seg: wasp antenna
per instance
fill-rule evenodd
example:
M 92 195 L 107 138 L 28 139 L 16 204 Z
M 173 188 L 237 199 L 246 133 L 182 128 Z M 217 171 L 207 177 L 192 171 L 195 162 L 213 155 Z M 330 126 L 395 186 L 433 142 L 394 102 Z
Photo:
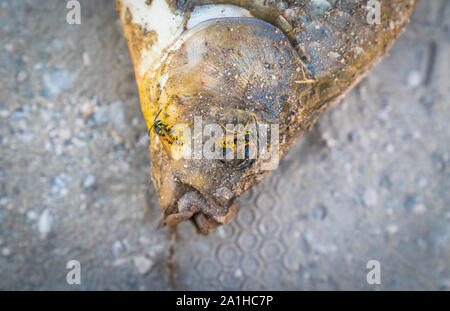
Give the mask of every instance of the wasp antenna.
M 154 121 L 155 119 L 156 121 L 156 119 L 159 115 L 161 113 L 162 109 L 161 108 L 155 117 Z
M 154 123 L 152 125 L 149 129 L 148 134 L 149 137 L 150 135 L 151 129 L 153 128 L 156 120 L 160 113 L 161 113 L 162 109 L 161 108 L 157 114 L 154 119 Z

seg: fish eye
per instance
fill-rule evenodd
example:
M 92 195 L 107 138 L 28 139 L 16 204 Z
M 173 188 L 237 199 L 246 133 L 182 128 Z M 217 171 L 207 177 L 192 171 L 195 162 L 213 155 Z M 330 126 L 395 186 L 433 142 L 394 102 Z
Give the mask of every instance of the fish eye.
M 255 160 L 256 159 L 252 159 L 247 158 L 243 159 L 238 159 L 224 160 L 220 160 L 224 165 L 238 171 L 241 170 L 251 167 L 254 164 Z
M 250 167 L 254 164 L 255 160 L 255 159 L 251 158 L 249 154 L 247 154 L 247 149 L 244 150 L 245 154 L 244 158 L 240 159 L 236 158 L 236 154 L 232 148 L 223 147 L 223 151 L 224 159 L 220 160 L 220 162 L 226 166 L 231 168 L 235 170 L 242 170 Z M 231 159 L 226 159 L 225 157 L 227 153 L 233 153 L 234 157 Z

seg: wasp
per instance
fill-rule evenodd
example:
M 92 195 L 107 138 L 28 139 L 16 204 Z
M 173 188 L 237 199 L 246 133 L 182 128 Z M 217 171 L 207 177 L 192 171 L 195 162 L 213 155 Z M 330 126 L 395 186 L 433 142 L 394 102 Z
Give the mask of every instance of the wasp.
M 250 117 L 242 130 L 233 131 L 227 128 L 219 122 L 219 124 L 224 128 L 226 132 L 230 132 L 234 135 L 225 136 L 219 139 L 216 143 L 223 151 L 224 160 L 222 162 L 231 166 L 236 169 L 241 170 L 250 166 L 255 162 L 254 152 L 256 151 L 255 140 L 257 140 L 257 133 L 251 129 L 247 129 L 250 124 Z M 228 153 L 232 153 L 236 155 L 241 154 L 241 157 L 237 159 L 227 160 L 225 159 Z M 255 116 L 253 114 L 253 118 L 257 127 L 257 124 Z
M 162 110 L 161 108 L 155 117 L 154 121 L 148 132 L 149 137 L 152 129 L 158 135 L 163 146 L 168 154 L 171 155 L 171 146 L 175 143 L 179 145 L 183 145 L 182 137 L 178 135 L 174 135 L 172 132 L 173 126 L 176 124 L 168 124 L 163 120 L 157 119 L 161 112 Z M 187 127 L 193 123 L 191 123 L 185 126 Z M 181 129 L 183 128 L 178 128 Z

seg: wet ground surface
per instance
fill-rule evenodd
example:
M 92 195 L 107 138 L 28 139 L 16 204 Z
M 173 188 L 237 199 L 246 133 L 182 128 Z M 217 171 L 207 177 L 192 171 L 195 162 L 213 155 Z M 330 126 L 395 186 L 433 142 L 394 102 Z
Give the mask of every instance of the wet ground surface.
M 139 105 L 132 64 L 113 1 L 82 1 L 82 25 L 66 24 L 65 1 L 1 1 L 0 11 L 0 289 L 143 289 L 385 289 L 450 289 L 450 88 L 449 81 L 450 53 L 450 1 L 420 1 L 408 28 L 385 59 L 340 103 L 325 113 L 311 132 L 300 139 L 275 170 L 260 184 L 243 196 L 236 219 L 207 238 L 196 235 L 191 223 L 182 223 L 175 253 L 175 285 L 171 286 L 165 268 L 170 240 L 166 229 L 156 230 L 160 210 L 149 177 L 148 137 Z M 81 262 L 81 285 L 67 285 L 66 264 L 71 258 Z M 381 265 L 381 285 L 369 285 L 366 281 L 368 260 L 378 260 Z

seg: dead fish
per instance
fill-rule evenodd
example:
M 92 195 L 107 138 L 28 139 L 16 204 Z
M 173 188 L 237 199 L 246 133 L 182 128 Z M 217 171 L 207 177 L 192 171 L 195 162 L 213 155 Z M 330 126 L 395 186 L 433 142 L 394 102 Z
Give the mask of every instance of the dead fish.
M 142 109 L 150 134 L 151 176 L 156 189 L 165 224 L 174 229 L 182 220 L 193 219 L 200 233 L 208 234 L 219 225 L 230 223 L 236 212 L 238 198 L 250 187 L 261 180 L 270 170 L 276 168 L 278 159 L 291 147 L 296 139 L 313 126 L 321 112 L 342 98 L 387 52 L 408 22 L 417 0 L 379 1 L 333 0 L 286 1 L 272 0 L 116 0 L 117 6 L 134 65 Z

